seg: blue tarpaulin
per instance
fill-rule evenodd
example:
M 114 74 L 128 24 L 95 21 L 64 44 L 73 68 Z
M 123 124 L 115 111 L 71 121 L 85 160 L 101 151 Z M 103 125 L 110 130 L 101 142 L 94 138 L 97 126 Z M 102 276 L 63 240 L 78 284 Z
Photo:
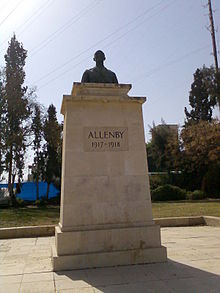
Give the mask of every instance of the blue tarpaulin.
M 35 201 L 36 199 L 36 183 L 34 182 L 25 182 L 21 184 L 21 193 L 19 193 L 15 196 L 24 200 Z M 47 187 L 47 183 L 45 182 L 39 182 L 39 197 L 45 197 L 46 195 Z M 49 194 L 48 198 L 50 199 L 59 195 L 60 191 L 51 183 L 50 185 Z M 7 188 L 8 186 L 8 184 L 0 184 L 0 188 Z M 16 188 L 16 184 L 14 184 L 14 188 Z

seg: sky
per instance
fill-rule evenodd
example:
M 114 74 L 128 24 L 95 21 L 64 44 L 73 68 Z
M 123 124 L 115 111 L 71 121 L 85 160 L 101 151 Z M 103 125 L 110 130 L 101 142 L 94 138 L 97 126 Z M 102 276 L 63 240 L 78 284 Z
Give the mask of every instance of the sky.
M 184 121 L 184 107 L 189 105 L 188 97 L 195 70 L 205 65 L 210 66 L 215 62 L 212 53 L 211 35 L 208 30 L 209 22 L 207 0 L 93 0 L 0 0 L 0 67 L 5 65 L 4 56 L 10 39 L 14 32 L 18 40 L 28 52 L 25 66 L 26 78 L 25 83 L 31 87 L 36 86 L 37 90 L 38 101 L 46 107 L 53 103 L 57 109 L 59 122 L 63 119 L 60 110 L 63 94 L 70 94 L 73 82 L 80 82 L 83 73 L 86 69 L 94 67 L 93 55 L 96 50 L 103 50 L 106 56 L 105 66 L 115 72 L 120 83 L 132 84 L 132 88 L 128 95 L 148 97 L 143 107 L 143 114 L 146 137 L 149 141 L 149 125 L 161 123 L 161 118 L 168 124 L 177 124 L 182 125 Z M 220 1 L 212 0 L 218 50 L 220 50 Z

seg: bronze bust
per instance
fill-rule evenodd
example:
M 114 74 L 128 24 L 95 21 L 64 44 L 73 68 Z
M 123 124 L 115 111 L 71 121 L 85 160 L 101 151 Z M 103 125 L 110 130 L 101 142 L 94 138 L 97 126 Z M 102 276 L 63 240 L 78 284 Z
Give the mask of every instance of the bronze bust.
M 104 66 L 105 54 L 100 50 L 99 50 L 95 52 L 93 60 L 96 62 L 96 66 L 92 68 L 85 71 L 82 77 L 81 83 L 117 83 L 118 85 L 118 81 L 115 73 L 111 71 Z

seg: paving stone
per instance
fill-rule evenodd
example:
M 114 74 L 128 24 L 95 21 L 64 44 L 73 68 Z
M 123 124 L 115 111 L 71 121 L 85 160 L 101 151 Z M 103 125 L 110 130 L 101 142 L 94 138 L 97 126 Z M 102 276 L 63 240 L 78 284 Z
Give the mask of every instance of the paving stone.
M 0 279 L 1 277 L 1 276 L 10 275 L 23 274 L 25 264 L 15 264 L 17 265 L 11 264 L 0 264 Z
M 12 284 L 21 283 L 23 276 L 22 274 L 17 274 L 15 275 L 1 276 L 0 279 L 0 287 L 3 287 L 3 285 L 8 284 Z
M 81 280 L 72 280 L 70 279 L 66 280 L 58 279 L 60 280 L 55 280 L 55 286 L 57 291 L 64 289 L 74 289 L 85 288 L 92 287 L 91 284 L 86 282 L 87 281 Z
M 99 292 L 112 293 L 116 292 L 123 293 L 159 292 L 170 293 L 176 292 L 216 293 L 220 292 L 220 227 L 205 227 L 174 227 L 161 229 L 162 233 L 162 244 L 167 246 L 169 259 L 167 263 L 148 264 L 83 270 L 77 270 L 58 272 L 52 272 L 51 253 L 51 246 L 54 242 L 54 237 L 50 237 L 0 240 L 0 293 L 45 292 L 64 292 L 68 293 L 73 292 L 90 293 Z
M 145 282 L 151 280 L 156 280 L 158 279 L 150 270 L 148 266 L 149 265 L 141 265 L 137 266 L 131 266 L 119 267 L 118 269 L 119 275 L 120 273 L 125 283 L 130 283 Z
M 158 281 L 150 281 L 143 283 L 125 284 L 112 286 L 108 286 L 96 288 L 94 288 L 95 292 L 96 293 L 102 293 L 100 292 L 107 293 L 137 293 L 162 293 L 160 292 L 169 293 L 175 293 L 177 292 L 167 286 L 167 284 L 161 281 L 157 280 Z
M 20 293 L 53 293 L 55 292 L 54 283 L 53 281 L 37 281 L 35 282 L 22 282 L 21 285 L 20 289 Z
M 94 290 L 94 288 L 90 287 L 92 288 L 82 288 L 66 289 L 62 289 L 58 291 L 55 292 L 59 293 L 92 293 L 96 292 Z
M 73 270 L 71 271 L 67 271 L 55 272 L 53 273 L 55 281 L 56 280 L 83 280 L 87 281 L 88 279 L 86 272 L 86 270 Z
M 53 281 L 53 272 L 46 273 L 42 273 L 43 272 L 39 273 L 34 273 L 24 274 L 23 276 L 22 283 L 31 282 L 35 282 L 39 281 L 37 282 L 44 281 Z
M 18 293 L 20 288 L 21 283 L 11 283 L 13 284 L 8 284 L 0 285 L 0 292 L 3 293 Z

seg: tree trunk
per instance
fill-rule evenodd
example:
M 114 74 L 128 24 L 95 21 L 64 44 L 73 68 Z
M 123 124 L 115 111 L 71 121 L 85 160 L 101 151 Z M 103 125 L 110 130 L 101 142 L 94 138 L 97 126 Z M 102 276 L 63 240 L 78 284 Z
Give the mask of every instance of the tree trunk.
M 10 146 L 10 157 L 9 166 L 8 181 L 8 189 L 9 195 L 12 201 L 14 197 L 14 195 L 12 181 L 12 146 Z
M 37 176 L 36 181 L 36 200 L 39 200 L 39 181 Z
M 16 195 L 14 191 L 15 176 L 17 175 L 13 174 L 12 174 L 11 178 L 12 177 L 11 187 L 12 193 L 11 199 L 12 201 L 12 205 L 15 206 L 16 204 Z
M 37 148 L 37 166 L 36 181 L 36 200 L 39 200 L 39 172 L 40 174 L 39 169 L 39 151 Z
M 46 200 L 48 200 L 49 196 L 49 192 L 50 184 L 51 183 L 47 182 L 47 187 Z
M 37 163 L 37 167 L 36 182 L 36 200 L 39 200 L 39 163 Z

